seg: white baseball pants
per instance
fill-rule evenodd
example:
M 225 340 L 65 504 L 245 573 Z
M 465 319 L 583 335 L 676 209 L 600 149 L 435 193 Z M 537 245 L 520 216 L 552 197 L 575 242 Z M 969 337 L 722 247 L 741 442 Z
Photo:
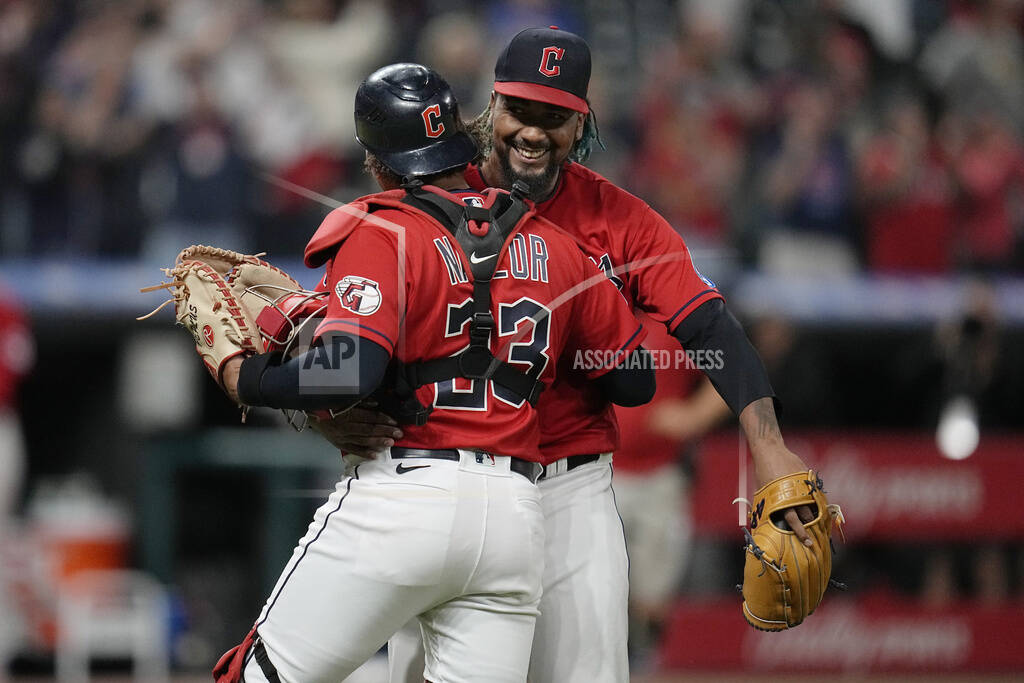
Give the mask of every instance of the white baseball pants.
M 510 458 L 498 456 L 478 462 L 473 451 L 461 451 L 461 461 L 415 458 L 392 459 L 386 453 L 357 467 L 319 508 L 262 611 L 257 632 L 282 683 L 338 683 L 373 655 L 401 625 L 418 616 L 426 643 L 426 667 L 417 674 L 435 683 L 525 682 L 541 590 L 544 532 L 539 489 L 526 478 L 509 470 Z M 268 680 L 253 656 L 243 670 L 246 683 Z
M 689 508 L 689 492 L 686 477 L 676 463 L 670 463 L 653 471 L 641 473 L 616 472 L 615 479 L 617 507 L 625 529 L 629 555 L 630 592 L 634 601 L 646 605 L 669 604 L 675 596 L 686 566 L 693 534 L 692 514 Z
M 628 564 L 621 522 L 617 513 L 612 486 L 611 454 L 604 454 L 597 461 L 554 476 L 549 475 L 537 484 L 541 492 L 546 532 L 543 589 L 530 660 L 529 683 L 624 683 L 629 680 L 627 645 Z M 413 622 L 389 640 L 390 683 L 421 683 L 420 669 L 423 647 L 418 626 Z

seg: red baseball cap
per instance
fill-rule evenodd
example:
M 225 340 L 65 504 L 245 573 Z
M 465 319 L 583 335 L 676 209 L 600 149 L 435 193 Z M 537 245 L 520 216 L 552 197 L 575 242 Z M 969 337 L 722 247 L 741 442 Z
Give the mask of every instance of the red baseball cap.
M 553 27 L 525 29 L 512 38 L 496 62 L 494 90 L 504 95 L 548 103 L 586 114 L 590 111 L 586 99 L 591 69 L 590 46 L 579 36 Z

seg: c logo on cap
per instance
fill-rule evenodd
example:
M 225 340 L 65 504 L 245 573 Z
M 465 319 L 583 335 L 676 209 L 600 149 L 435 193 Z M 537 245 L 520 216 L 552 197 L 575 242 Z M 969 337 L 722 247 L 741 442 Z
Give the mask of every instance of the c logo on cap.
M 421 115 L 424 120 L 427 138 L 436 138 L 441 136 L 445 129 L 444 124 L 439 121 L 434 121 L 441 118 L 440 104 L 435 104 L 424 109 Z
M 557 65 L 549 66 L 550 62 L 559 61 L 564 57 L 564 49 L 556 46 L 548 46 L 543 49 L 539 72 L 546 77 L 554 77 L 560 74 L 560 67 Z

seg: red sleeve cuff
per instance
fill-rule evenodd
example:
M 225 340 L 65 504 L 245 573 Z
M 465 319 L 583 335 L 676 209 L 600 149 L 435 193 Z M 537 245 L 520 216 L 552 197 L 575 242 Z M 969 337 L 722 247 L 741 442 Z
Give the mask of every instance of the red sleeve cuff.
M 718 290 L 713 288 L 709 288 L 696 295 L 676 311 L 666 323 L 666 327 L 670 332 L 674 330 L 677 325 L 691 313 L 706 302 L 716 299 L 724 299 Z

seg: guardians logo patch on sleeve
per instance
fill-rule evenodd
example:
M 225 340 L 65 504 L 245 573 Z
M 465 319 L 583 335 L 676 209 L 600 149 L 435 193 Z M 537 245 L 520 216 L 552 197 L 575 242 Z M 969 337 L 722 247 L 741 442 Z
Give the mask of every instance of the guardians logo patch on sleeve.
M 382 298 L 378 282 L 359 276 L 348 275 L 339 280 L 335 287 L 335 292 L 342 306 L 347 309 L 359 315 L 367 316 L 373 314 L 380 308 Z

